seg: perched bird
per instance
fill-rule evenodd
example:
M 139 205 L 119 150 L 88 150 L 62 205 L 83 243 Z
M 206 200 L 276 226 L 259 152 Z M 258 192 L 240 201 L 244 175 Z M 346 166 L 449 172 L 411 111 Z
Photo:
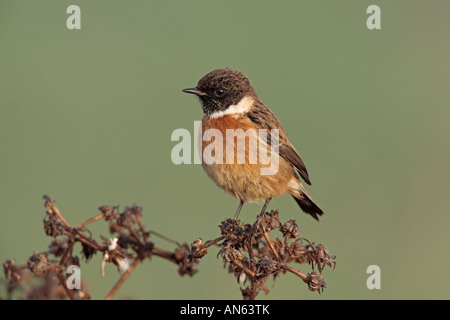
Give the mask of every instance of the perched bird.
M 219 163 L 211 163 L 202 158 L 202 166 L 210 178 L 225 191 L 240 200 L 235 216 L 237 220 L 244 202 L 264 202 L 263 213 L 266 209 L 271 199 L 286 193 L 291 194 L 303 211 L 309 214 L 317 220 L 324 213 L 308 194 L 297 175 L 296 170 L 300 176 L 307 184 L 311 184 L 305 165 L 295 149 L 289 141 L 286 132 L 279 120 L 269 108 L 262 103 L 248 78 L 241 72 L 226 68 L 214 70 L 201 78 L 196 87 L 181 90 L 186 93 L 194 94 L 199 97 L 203 111 L 202 128 L 200 135 L 202 152 L 207 148 L 210 142 L 203 136 L 208 129 L 213 129 L 223 134 L 223 161 Z M 263 164 L 260 156 L 249 144 L 250 131 L 256 136 L 260 145 L 269 147 L 273 145 L 273 133 L 275 129 L 278 133 L 278 168 L 274 174 L 261 175 L 261 169 L 268 164 Z M 257 161 L 252 163 L 250 161 L 238 162 L 245 156 L 247 160 L 252 156 L 256 156 Z M 245 138 L 245 149 L 236 142 L 235 138 Z M 229 129 L 234 129 L 235 134 L 232 138 L 226 139 Z M 266 139 L 257 133 L 264 128 L 267 133 Z

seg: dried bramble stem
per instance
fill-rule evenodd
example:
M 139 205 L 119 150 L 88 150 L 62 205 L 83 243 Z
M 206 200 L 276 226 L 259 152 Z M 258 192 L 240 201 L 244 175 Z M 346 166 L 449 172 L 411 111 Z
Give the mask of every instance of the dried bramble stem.
M 253 224 L 245 224 L 232 219 L 223 220 L 220 226 L 221 236 L 203 243 L 202 238 L 198 238 L 190 245 L 173 240 L 153 231 L 146 231 L 141 219 L 142 208 L 133 205 L 120 212 L 118 206 L 103 206 L 99 208 L 101 213 L 80 223 L 74 228 L 66 221 L 52 199 L 44 195 L 47 213 L 44 223 L 44 232 L 54 238 L 47 251 L 42 253 L 34 252 L 25 265 L 16 266 L 14 260 L 7 260 L 3 265 L 8 287 L 8 296 L 11 297 L 12 290 L 25 287 L 16 283 L 28 281 L 31 277 L 22 273 L 31 272 L 32 276 L 44 278 L 43 287 L 22 292 L 21 297 L 33 299 L 83 299 L 90 298 L 84 287 L 77 292 L 69 289 L 64 276 L 64 268 L 69 265 L 79 265 L 79 257 L 73 254 L 76 242 L 82 245 L 82 256 L 88 261 L 94 254 L 99 252 L 103 254 L 102 271 L 106 263 L 114 263 L 123 274 L 105 298 L 112 299 L 135 268 L 138 263 L 155 255 L 177 265 L 179 276 L 194 275 L 196 271 L 195 267 L 199 260 L 207 254 L 207 249 L 214 245 L 219 245 L 223 263 L 228 264 L 228 271 L 236 277 L 241 287 L 241 292 L 244 299 L 254 300 L 260 291 L 269 292 L 265 284 L 268 279 L 289 272 L 299 277 L 307 284 L 310 291 L 321 292 L 326 287 L 324 279 L 321 275 L 323 269 L 326 265 L 335 268 L 335 257 L 329 255 L 325 247 L 300 237 L 299 227 L 293 218 L 282 225 L 278 210 L 261 213 Z M 110 238 L 101 236 L 101 244 L 97 243 L 86 226 L 102 219 L 109 224 Z M 147 239 L 152 234 L 178 246 L 172 251 L 164 250 L 157 247 Z M 305 273 L 288 265 L 288 263 L 310 264 L 312 269 L 312 273 Z M 285 239 L 271 240 L 268 233 L 274 230 L 280 231 Z M 316 267 L 319 273 L 313 272 Z M 129 261 L 133 261 L 130 267 Z M 48 274 L 53 273 L 56 277 Z

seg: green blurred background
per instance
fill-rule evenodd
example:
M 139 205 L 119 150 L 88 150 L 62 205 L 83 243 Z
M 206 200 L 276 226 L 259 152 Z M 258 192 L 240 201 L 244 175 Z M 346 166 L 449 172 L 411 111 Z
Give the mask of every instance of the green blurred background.
M 170 156 L 174 143 L 170 139 L 173 130 L 184 127 L 193 133 L 193 122 L 202 116 L 198 100 L 181 92 L 181 88 L 193 87 L 206 72 L 226 66 L 248 74 L 261 98 L 278 116 L 307 165 L 313 185 L 307 189 L 326 213 L 319 223 L 303 213 L 288 195 L 271 202 L 270 209 L 279 208 L 282 221 L 295 218 L 304 237 L 326 246 L 337 258 L 337 267 L 324 272 L 328 287 L 321 296 L 310 292 L 300 280 L 289 273 L 268 284 L 269 294 L 260 293 L 258 299 L 450 299 L 449 181 L 450 55 L 448 1 L 256 1 L 190 1 L 46 0 L 34 1 L 0 0 L 0 261 L 12 258 L 23 264 L 34 250 L 45 251 L 51 239 L 45 236 L 42 226 L 44 212 L 42 194 L 51 195 L 69 222 L 76 224 L 96 214 L 101 204 L 128 206 L 135 203 L 143 207 L 145 227 L 188 244 L 198 237 L 211 240 L 219 235 L 218 223 L 234 214 L 238 201 L 217 188 L 198 165 L 173 165 Z M 217 249 L 211 248 L 194 277 L 178 277 L 177 266 L 157 258 L 138 266 L 115 298 L 168 299 L 241 299 L 237 282 L 216 257 Z M 108 265 L 104 279 L 100 274 L 100 255 L 82 267 L 82 278 L 90 283 L 92 297 L 102 299 L 120 276 L 115 268 Z M 371 3 L 381 6 L 382 30 L 368 30 L 366 9 Z M 66 8 L 73 3 L 81 7 L 81 30 L 66 29 Z M 366 289 L 366 267 L 375 264 L 381 267 L 381 290 Z M 251 223 L 262 206 L 245 205 L 240 217 Z M 90 228 L 97 235 L 110 236 L 103 222 Z M 155 237 L 156 244 L 168 250 L 174 247 Z

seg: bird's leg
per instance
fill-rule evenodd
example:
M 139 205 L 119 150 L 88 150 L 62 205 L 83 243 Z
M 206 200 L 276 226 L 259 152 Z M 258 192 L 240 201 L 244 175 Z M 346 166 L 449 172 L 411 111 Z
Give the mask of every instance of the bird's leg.
M 236 211 L 234 218 L 234 220 L 237 220 L 238 217 L 244 203 L 244 202 L 245 201 L 241 200 L 239 205 Z
M 259 214 L 264 214 L 270 201 L 271 201 L 271 198 L 270 198 L 266 200 L 263 207 L 261 213 Z

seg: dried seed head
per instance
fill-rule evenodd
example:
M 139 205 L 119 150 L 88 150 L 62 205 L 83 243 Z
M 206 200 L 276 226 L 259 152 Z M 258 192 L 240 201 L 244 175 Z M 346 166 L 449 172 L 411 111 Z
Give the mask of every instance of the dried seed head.
M 151 258 L 152 254 L 153 254 L 154 244 L 153 242 L 148 242 L 148 241 L 144 244 L 144 248 L 143 250 L 145 254 L 145 255 L 147 258 Z
M 242 260 L 245 256 L 245 254 L 243 252 L 236 249 L 232 247 L 225 248 L 227 249 L 222 250 L 223 259 L 221 259 L 225 262 L 230 262 L 234 260 Z
M 219 225 L 220 231 L 221 229 L 221 234 L 229 239 L 233 239 L 237 237 L 237 233 L 240 228 L 239 224 L 241 220 L 228 219 L 226 220 L 221 222 L 221 225 Z
M 198 253 L 193 253 L 189 251 L 189 247 L 185 242 L 184 244 L 177 247 L 174 252 L 174 255 L 177 260 L 177 262 L 179 266 L 178 272 L 180 276 L 189 275 L 189 276 L 193 276 L 197 271 L 195 268 L 196 259 L 197 259 L 195 255 Z M 198 240 L 200 239 L 197 239 L 194 243 Z
M 105 219 L 107 222 L 111 222 L 119 217 L 119 206 L 114 206 L 102 205 L 104 206 L 98 207 L 99 211 L 105 215 Z
M 45 274 L 48 270 L 48 265 L 47 254 L 45 253 L 37 253 L 35 250 L 33 254 L 27 261 L 27 266 L 34 274 L 39 275 Z
M 259 273 L 263 273 L 261 274 L 266 275 L 271 274 L 275 272 L 279 269 L 278 264 L 278 263 L 271 259 L 266 256 L 265 256 L 258 261 L 256 265 L 258 274 Z
M 44 207 L 46 207 L 46 208 L 51 206 L 54 205 L 54 201 L 47 195 L 44 195 L 43 198 L 45 200 Z
M 333 269 L 336 263 L 334 262 L 335 256 L 330 256 L 327 251 L 326 247 L 321 244 L 317 244 L 319 245 L 309 245 L 306 252 L 308 261 L 312 266 L 314 271 L 314 265 L 317 265 L 320 273 L 326 264 L 330 267 L 333 265 Z
M 122 212 L 117 220 L 117 224 L 120 226 L 126 227 L 127 228 L 131 228 L 134 224 L 136 221 L 136 217 L 133 211 L 128 209 L 126 209 L 123 213 Z
M 203 242 L 202 243 L 202 238 L 199 238 L 195 240 L 194 241 L 191 245 L 191 247 L 193 250 L 197 250 L 198 248 L 202 246 Z
M 273 211 L 269 212 L 258 215 L 256 220 L 253 226 L 254 231 L 259 233 L 261 234 L 281 227 L 281 223 L 278 214 L 279 216 L 279 210 Z
M 300 237 L 300 233 L 299 228 L 295 220 L 291 219 L 285 223 L 280 229 L 283 234 L 284 237 L 288 236 L 290 238 L 296 238 Z
M 105 250 L 101 264 L 102 274 L 103 277 L 104 275 L 105 266 L 106 262 L 110 262 L 114 263 L 117 267 L 120 273 L 126 272 L 129 268 L 129 262 L 128 258 L 132 256 L 119 246 L 118 242 L 118 238 L 108 239 L 102 236 L 101 237 L 102 243 L 107 246 L 107 250 Z
M 62 256 L 65 252 L 68 246 L 68 240 L 66 239 L 62 240 L 56 239 L 52 241 L 47 251 L 48 254 L 52 254 L 56 257 Z
M 11 260 L 6 260 L 3 264 L 4 274 L 6 279 L 9 280 L 10 284 L 18 283 L 21 280 L 22 276 L 20 270 L 16 267 L 14 258 Z
M 129 260 L 125 257 L 116 256 L 113 261 L 113 262 L 118 268 L 120 273 L 125 273 L 129 268 Z
M 314 272 L 310 273 L 312 274 L 308 274 L 307 284 L 310 291 L 318 291 L 320 294 L 326 286 L 324 279 L 322 276 Z
M 57 219 L 55 215 L 51 214 L 47 210 L 47 217 L 43 220 L 44 226 L 44 230 L 46 235 L 50 236 L 55 238 L 63 234 L 66 228 L 64 224 L 58 219 Z
M 205 247 L 203 247 L 203 243 L 201 238 L 197 238 L 191 245 L 191 249 L 187 256 L 186 255 L 186 259 L 189 263 L 196 260 L 201 258 L 207 254 L 207 248 Z
M 195 265 L 192 263 L 183 263 L 178 270 L 179 275 L 182 276 L 187 275 L 192 276 L 198 271 L 195 269 Z
M 95 253 L 96 255 L 96 249 L 89 245 L 82 242 L 81 244 L 82 248 L 81 254 L 84 256 L 86 261 L 88 261 Z
M 178 262 L 182 260 L 186 258 L 189 252 L 189 249 L 187 244 L 184 244 L 177 247 L 174 252 L 174 255 Z

